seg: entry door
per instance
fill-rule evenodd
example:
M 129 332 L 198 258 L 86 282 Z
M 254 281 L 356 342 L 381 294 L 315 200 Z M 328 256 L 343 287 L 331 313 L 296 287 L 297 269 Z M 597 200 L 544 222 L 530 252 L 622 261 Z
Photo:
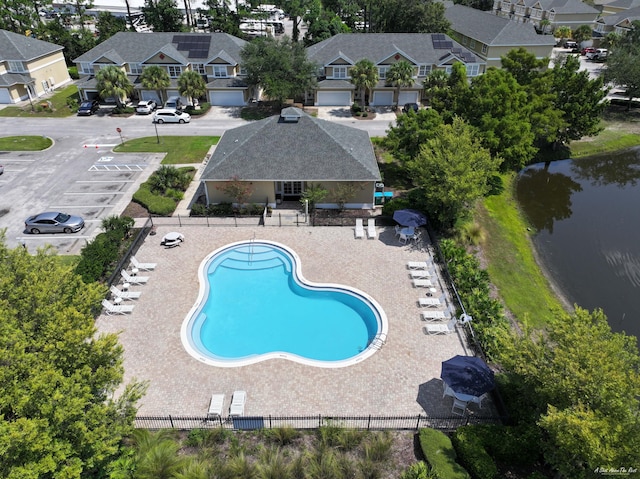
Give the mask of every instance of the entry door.
M 299 199 L 303 191 L 303 182 L 299 181 L 290 181 L 288 182 L 283 182 L 282 186 L 283 188 L 283 200 L 290 200 Z

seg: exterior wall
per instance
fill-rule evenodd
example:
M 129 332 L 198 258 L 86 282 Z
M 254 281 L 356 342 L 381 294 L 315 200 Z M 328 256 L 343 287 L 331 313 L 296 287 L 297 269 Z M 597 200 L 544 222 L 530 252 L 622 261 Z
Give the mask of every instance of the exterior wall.
M 24 99 L 28 99 L 27 90 L 23 87 L 16 85 L 5 87 L 10 97 L 10 103 L 16 103 Z
M 68 83 L 71 81 L 62 52 L 56 53 L 27 63 L 26 67 L 30 73 L 31 78 L 35 81 L 34 86 L 37 96 L 41 96 L 46 92 L 42 82 L 47 81 L 50 89 L 55 88 Z M 53 84 L 50 80 L 53 79 Z
M 264 204 L 266 200 L 270 204 L 275 204 L 275 196 L 274 181 L 254 181 L 252 182 L 253 193 L 247 201 L 247 203 L 257 203 Z M 224 181 L 205 181 L 205 187 L 207 199 L 209 204 L 226 203 L 233 203 L 236 201 L 218 188 L 225 186 L 228 182 Z

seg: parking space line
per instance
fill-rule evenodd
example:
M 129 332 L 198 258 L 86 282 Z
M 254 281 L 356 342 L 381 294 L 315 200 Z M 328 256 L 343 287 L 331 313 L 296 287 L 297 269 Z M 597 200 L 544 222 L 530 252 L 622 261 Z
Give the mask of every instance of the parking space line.
M 82 239 L 88 239 L 92 237 L 89 235 L 65 235 L 61 236 L 49 234 L 36 234 L 38 235 L 20 236 L 15 237 L 18 240 L 29 240 L 42 238 L 49 239 L 75 239 L 73 238 Z
M 104 204 L 100 205 L 50 205 L 49 208 L 54 209 L 60 209 L 79 208 L 112 208 L 113 206 L 114 205 L 105 204 L 107 205 Z
M 141 166 L 136 164 L 130 165 L 97 165 L 95 164 L 90 167 L 88 171 L 99 171 L 103 172 L 114 171 L 142 171 L 146 165 Z
M 62 194 L 65 195 L 103 195 L 107 194 L 120 195 L 127 194 L 127 192 L 116 192 L 109 191 L 105 192 L 66 192 Z
M 78 183 L 132 183 L 135 181 L 133 180 L 79 180 L 75 182 Z

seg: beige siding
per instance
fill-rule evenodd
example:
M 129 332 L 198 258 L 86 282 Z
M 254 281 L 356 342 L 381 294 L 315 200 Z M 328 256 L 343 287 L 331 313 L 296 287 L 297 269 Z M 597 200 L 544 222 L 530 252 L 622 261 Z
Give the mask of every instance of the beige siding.
M 268 203 L 275 203 L 274 181 L 266 181 L 262 182 L 254 181 L 252 183 L 253 193 L 247 201 L 247 203 L 258 203 L 263 204 L 268 199 Z M 208 197 L 211 204 L 222 203 L 233 203 L 235 200 L 227 195 L 218 188 L 224 187 L 229 182 L 219 181 L 206 181 L 205 183 Z
M 30 73 L 31 78 L 35 79 L 35 89 L 38 96 L 44 93 L 42 82 L 47 81 L 50 87 L 55 88 L 68 83 L 71 81 L 62 52 L 57 52 L 55 54 L 27 63 L 27 67 Z M 26 90 L 24 94 L 26 95 Z

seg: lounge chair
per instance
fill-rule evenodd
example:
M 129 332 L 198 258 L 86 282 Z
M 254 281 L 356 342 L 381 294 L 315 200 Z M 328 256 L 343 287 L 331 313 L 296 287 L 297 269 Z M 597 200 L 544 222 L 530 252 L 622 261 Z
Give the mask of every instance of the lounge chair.
M 418 287 L 431 288 L 434 286 L 430 279 L 413 279 L 413 286 L 417 288 Z
M 448 318 L 443 311 L 422 311 L 421 314 L 422 320 L 427 321 L 442 321 L 448 319 Z
M 131 313 L 135 306 L 127 305 L 115 305 L 110 302 L 106 299 L 102 299 L 102 304 L 104 308 L 107 315 L 111 315 Z
M 411 270 L 410 272 L 409 270 L 410 277 L 413 279 L 422 279 L 431 278 L 431 275 L 432 276 L 430 272 L 426 270 Z
M 453 400 L 452 413 L 455 414 L 463 416 L 465 415 L 468 403 L 464 401 L 462 401 L 454 397 Z
M 442 299 L 442 297 L 438 298 L 429 297 L 427 298 L 420 298 L 418 299 L 418 303 L 420 307 L 438 307 L 442 305 L 443 304 Z
M 456 318 L 452 318 L 448 323 L 444 324 L 429 324 L 425 325 L 424 330 L 425 334 L 432 335 L 441 335 L 453 333 L 455 330 L 455 326 L 457 321 Z
M 357 220 L 356 218 L 355 233 L 355 238 L 364 238 L 364 234 L 363 219 L 359 218 Z
M 121 275 L 123 279 L 126 283 L 133 284 L 138 284 L 138 285 L 147 283 L 150 277 L 146 276 L 133 276 L 128 274 L 125 270 L 121 270 Z
M 115 285 L 110 286 L 110 291 L 114 297 L 118 297 L 123 299 L 124 300 L 130 300 L 137 299 L 141 296 L 141 292 L 137 292 L 123 291 L 119 290 Z
M 409 261 L 407 264 L 408 269 L 413 270 L 425 270 L 429 267 L 429 263 L 428 263 L 424 261 Z
M 375 220 L 371 218 L 368 220 L 367 227 L 367 234 L 369 239 L 373 239 L 376 237 Z
M 133 267 L 141 271 L 149 271 L 154 270 L 157 265 L 157 263 L 141 263 L 134 257 L 136 256 L 131 256 L 130 260 Z
M 246 400 L 246 391 L 235 391 L 233 394 L 232 399 L 229 410 L 229 416 L 244 416 L 244 408 Z
M 225 394 L 213 394 L 210 403 L 207 415 L 208 418 L 213 418 L 222 416 L 222 412 L 225 396 Z

